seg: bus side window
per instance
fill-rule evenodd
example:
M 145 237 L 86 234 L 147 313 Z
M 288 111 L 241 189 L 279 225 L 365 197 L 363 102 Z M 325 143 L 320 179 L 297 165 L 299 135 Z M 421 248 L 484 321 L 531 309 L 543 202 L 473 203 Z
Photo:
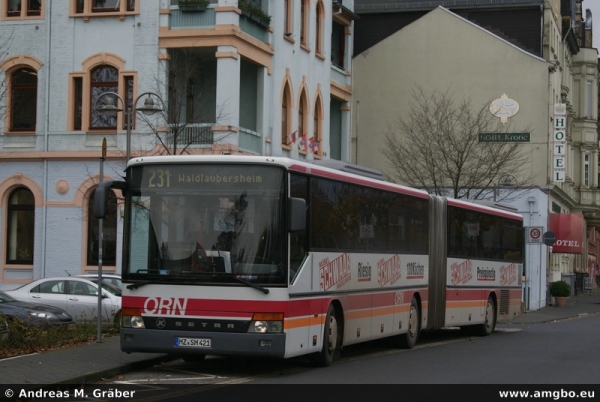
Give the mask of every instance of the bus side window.
M 290 232 L 290 264 L 289 283 L 292 284 L 301 267 L 303 262 L 307 256 L 307 246 L 306 248 L 307 235 L 306 228 L 304 231 Z M 304 199 L 306 202 L 308 211 L 308 199 L 307 195 L 308 189 L 308 177 L 292 174 L 290 178 L 290 193 L 291 197 L 300 198 Z

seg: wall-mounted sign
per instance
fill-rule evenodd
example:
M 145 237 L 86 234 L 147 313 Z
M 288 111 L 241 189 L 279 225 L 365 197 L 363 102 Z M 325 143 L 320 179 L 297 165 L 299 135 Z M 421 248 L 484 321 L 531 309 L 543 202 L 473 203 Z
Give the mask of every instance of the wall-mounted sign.
M 530 133 L 478 133 L 478 142 L 530 142 Z
M 552 253 L 559 253 L 583 254 L 584 240 L 584 220 L 582 214 L 554 213 L 549 213 L 549 227 L 550 231 L 554 232 L 556 236 L 556 241 L 552 247 Z
M 515 100 L 511 99 L 504 93 L 500 98 L 495 100 L 491 102 L 489 109 L 492 114 L 500 118 L 502 124 L 506 124 L 508 122 L 508 118 L 513 116 L 517 114 L 519 110 L 519 104 Z
M 565 103 L 558 103 L 554 105 L 553 128 L 554 151 L 553 166 L 553 182 L 565 182 L 566 178 L 566 144 L 567 108 Z

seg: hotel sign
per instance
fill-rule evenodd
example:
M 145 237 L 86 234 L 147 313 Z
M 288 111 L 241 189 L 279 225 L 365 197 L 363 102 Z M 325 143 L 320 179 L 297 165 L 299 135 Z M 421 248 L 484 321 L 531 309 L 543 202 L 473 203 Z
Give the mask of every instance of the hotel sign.
M 567 111 L 566 104 L 554 104 L 553 129 L 553 150 L 554 148 L 553 157 L 553 181 L 557 183 L 565 182 L 566 172 L 566 133 Z
M 478 142 L 530 142 L 530 133 L 478 133 Z

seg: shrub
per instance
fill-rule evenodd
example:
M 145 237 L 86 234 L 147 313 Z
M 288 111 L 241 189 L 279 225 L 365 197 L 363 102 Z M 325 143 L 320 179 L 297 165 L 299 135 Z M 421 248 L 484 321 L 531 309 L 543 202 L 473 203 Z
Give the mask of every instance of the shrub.
M 569 297 L 571 294 L 571 288 L 569 284 L 563 281 L 552 282 L 550 289 L 550 292 L 552 296 L 557 297 Z
M 18 319 L 13 320 L 9 320 L 9 332 L 0 338 L 0 358 L 18 355 L 33 353 L 47 350 L 72 346 L 83 343 L 92 341 L 97 338 L 97 327 L 95 322 L 78 323 L 69 330 L 63 326 L 53 326 L 45 328 L 28 326 Z M 120 329 L 112 324 L 105 324 L 102 329 L 102 337 L 118 335 Z

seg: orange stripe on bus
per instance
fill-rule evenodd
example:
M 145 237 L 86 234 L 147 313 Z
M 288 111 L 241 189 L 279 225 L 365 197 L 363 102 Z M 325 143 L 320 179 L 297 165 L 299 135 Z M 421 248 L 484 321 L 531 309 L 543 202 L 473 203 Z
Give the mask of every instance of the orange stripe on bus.
M 476 307 L 480 307 L 482 308 L 486 306 L 486 302 L 482 301 L 457 301 L 455 302 L 447 301 L 447 308 L 459 308 Z

